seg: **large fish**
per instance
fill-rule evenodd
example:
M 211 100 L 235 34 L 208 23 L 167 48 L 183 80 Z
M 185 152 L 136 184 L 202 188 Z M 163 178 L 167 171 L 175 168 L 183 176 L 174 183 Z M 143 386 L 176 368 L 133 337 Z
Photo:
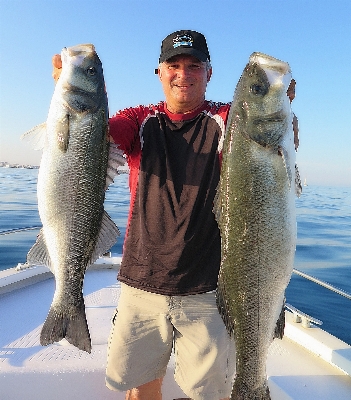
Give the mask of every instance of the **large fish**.
M 221 233 L 222 258 L 218 284 L 218 305 L 228 330 L 234 337 L 236 345 L 236 376 L 232 392 L 231 399 L 250 400 L 270 399 L 266 373 L 266 361 L 268 349 L 273 339 L 276 323 L 282 309 L 285 290 L 292 273 L 296 239 L 295 200 L 295 154 L 290 103 L 286 93 L 291 79 L 290 67 L 287 63 L 261 53 L 253 53 L 250 58 L 237 85 L 229 116 L 223 147 L 223 156 L 220 183 L 218 188 L 215 210 Z
M 43 225 L 36 242 L 29 252 L 27 258 L 28 263 L 39 263 L 49 266 L 55 276 L 56 288 L 51 306 L 41 332 L 40 342 L 43 346 L 65 338 L 72 344 L 82 350 L 91 352 L 91 341 L 86 316 L 82 290 L 85 271 L 88 265 L 109 249 L 116 241 L 119 234 L 118 228 L 104 210 L 105 188 L 111 183 L 119 165 L 124 164 L 124 160 L 119 150 L 110 145 L 108 137 L 108 105 L 101 61 L 96 53 L 93 45 L 86 44 L 65 48 L 61 51 L 62 71 L 55 88 L 46 122 L 28 132 L 25 136 L 35 137 L 44 149 L 39 171 L 37 189 L 39 214 Z

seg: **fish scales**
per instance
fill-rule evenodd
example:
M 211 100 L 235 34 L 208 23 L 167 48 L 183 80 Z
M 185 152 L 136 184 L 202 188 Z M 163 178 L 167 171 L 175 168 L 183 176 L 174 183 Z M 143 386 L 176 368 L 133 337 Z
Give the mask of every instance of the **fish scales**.
M 215 212 L 221 233 L 222 258 L 219 275 L 217 299 L 220 312 L 229 332 L 234 337 L 236 348 L 236 374 L 231 399 L 250 400 L 270 399 L 266 375 L 266 361 L 268 349 L 273 339 L 275 326 L 283 305 L 285 289 L 291 277 L 296 241 L 296 227 L 294 202 L 295 188 L 291 177 L 295 172 L 295 157 L 293 144 L 292 115 L 286 91 L 291 78 L 288 64 L 260 53 L 253 53 L 237 85 L 229 116 L 223 147 L 223 157 L 220 180 L 215 207 Z
M 93 45 L 80 45 L 62 49 L 62 72 L 55 88 L 46 123 L 32 130 L 29 135 L 44 134 L 42 159 L 39 170 L 37 188 L 39 213 L 43 226 L 36 242 L 28 254 L 27 259 L 29 263 L 40 263 L 48 265 L 55 276 L 56 287 L 51 307 L 42 329 L 40 339 L 43 346 L 65 338 L 81 350 L 91 352 L 91 340 L 85 313 L 83 290 L 84 275 L 87 267 L 114 244 L 119 234 L 118 229 L 104 210 L 104 201 L 107 178 L 112 183 L 113 176 L 107 177 L 107 170 L 117 172 L 115 168 L 125 163 L 120 151 L 113 149 L 112 156 L 108 136 L 108 106 L 101 62 Z

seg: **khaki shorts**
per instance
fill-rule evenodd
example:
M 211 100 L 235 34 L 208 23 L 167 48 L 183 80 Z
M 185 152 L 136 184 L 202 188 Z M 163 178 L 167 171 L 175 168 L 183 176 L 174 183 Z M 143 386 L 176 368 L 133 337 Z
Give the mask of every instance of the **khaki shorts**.
M 208 293 L 184 296 L 165 296 L 144 291 L 122 284 L 121 295 L 116 313 L 113 319 L 113 324 L 109 340 L 106 376 L 106 384 L 109 389 L 123 391 L 146 383 L 164 376 L 166 372 L 168 362 L 173 348 L 175 355 L 175 380 L 187 396 L 195 400 L 213 400 L 225 398 L 230 396 L 235 369 L 235 352 L 234 341 L 230 339 L 216 306 L 215 293 Z

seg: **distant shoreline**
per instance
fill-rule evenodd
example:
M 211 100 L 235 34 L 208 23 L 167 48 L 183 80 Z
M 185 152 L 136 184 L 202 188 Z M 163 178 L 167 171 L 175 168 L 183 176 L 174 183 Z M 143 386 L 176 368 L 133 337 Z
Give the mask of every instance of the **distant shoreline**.
M 22 164 L 15 164 L 9 163 L 5 161 L 5 162 L 0 161 L 0 167 L 5 168 L 17 168 L 34 169 L 39 169 L 39 166 L 28 165 Z

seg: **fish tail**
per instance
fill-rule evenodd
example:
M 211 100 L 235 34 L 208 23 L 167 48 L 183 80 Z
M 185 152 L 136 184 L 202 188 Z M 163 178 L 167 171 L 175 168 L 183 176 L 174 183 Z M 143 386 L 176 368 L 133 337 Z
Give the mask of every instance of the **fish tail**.
M 69 311 L 60 309 L 52 305 L 50 309 L 42 329 L 40 337 L 40 344 L 44 346 L 57 342 L 64 338 L 70 343 L 80 349 L 89 353 L 91 352 L 91 340 L 85 313 L 84 301 L 80 305 L 72 310 L 71 307 Z

